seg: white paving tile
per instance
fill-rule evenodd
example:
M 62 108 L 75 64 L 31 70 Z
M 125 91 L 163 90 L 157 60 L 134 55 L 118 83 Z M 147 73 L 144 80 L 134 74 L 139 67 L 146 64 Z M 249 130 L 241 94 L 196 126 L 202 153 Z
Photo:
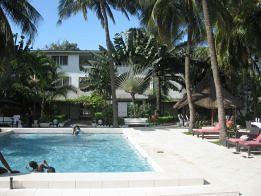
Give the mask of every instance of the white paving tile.
M 6 196 L 34 196 L 34 195 L 36 191 L 35 189 L 25 189 L 27 190 L 23 189 L 12 189 L 14 190 L 9 190 L 3 195 Z
M 55 189 L 37 189 L 34 195 L 32 196 L 62 196 L 63 191 L 60 189 L 61 190 Z

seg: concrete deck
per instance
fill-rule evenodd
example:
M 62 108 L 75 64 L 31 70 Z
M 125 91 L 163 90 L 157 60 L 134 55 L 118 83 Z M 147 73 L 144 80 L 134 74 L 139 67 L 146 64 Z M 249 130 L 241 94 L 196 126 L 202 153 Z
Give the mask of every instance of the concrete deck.
M 240 154 L 234 154 L 235 148 L 228 149 L 222 146 L 217 145 L 205 140 L 189 135 L 184 135 L 182 130 L 174 129 L 159 129 L 155 131 L 141 132 L 128 132 L 135 140 L 139 142 L 144 149 L 152 154 L 156 154 L 157 151 L 163 151 L 166 156 L 173 157 L 178 157 L 178 160 L 182 161 L 189 165 L 202 176 L 212 185 L 223 187 L 227 187 L 232 190 L 238 190 L 242 195 L 257 196 L 261 196 L 261 155 L 255 155 L 251 158 L 243 158 L 248 155 L 245 151 Z M 168 161 L 163 161 L 159 163 L 161 167 L 165 168 L 169 171 L 175 172 L 175 167 L 170 167 Z

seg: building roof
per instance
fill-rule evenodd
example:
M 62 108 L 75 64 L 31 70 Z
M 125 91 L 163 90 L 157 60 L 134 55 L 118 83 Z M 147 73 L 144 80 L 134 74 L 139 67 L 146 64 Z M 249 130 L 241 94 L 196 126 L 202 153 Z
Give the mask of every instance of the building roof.
M 78 89 L 77 88 L 77 92 L 76 93 L 72 91 L 68 91 L 66 98 L 62 96 L 57 97 L 55 100 L 59 101 L 63 101 L 67 99 L 72 99 L 77 98 L 83 96 L 87 96 L 91 94 L 91 91 L 85 92 Z M 123 100 L 127 101 L 131 100 L 131 96 L 130 94 L 125 92 L 124 90 L 118 89 L 116 91 L 116 95 L 118 100 Z M 135 95 L 136 100 L 144 100 L 148 99 L 148 95 L 135 94 L 137 95 Z
M 204 77 L 200 83 L 196 86 L 195 91 L 192 95 L 193 102 L 197 105 L 208 109 L 216 109 L 217 107 L 217 103 L 215 87 L 213 77 L 208 74 Z M 242 106 L 242 105 L 239 100 L 226 90 L 225 88 L 221 87 L 223 98 L 224 108 L 238 108 Z M 188 103 L 188 102 L 186 94 L 181 100 L 174 105 L 174 109 L 179 109 L 189 104 Z
M 32 52 L 36 52 L 39 51 L 45 53 L 58 53 L 56 54 L 60 53 L 65 54 L 63 53 L 70 54 L 83 54 L 92 53 L 96 53 L 100 51 L 98 50 L 72 50 L 74 51 L 66 50 L 32 50 Z

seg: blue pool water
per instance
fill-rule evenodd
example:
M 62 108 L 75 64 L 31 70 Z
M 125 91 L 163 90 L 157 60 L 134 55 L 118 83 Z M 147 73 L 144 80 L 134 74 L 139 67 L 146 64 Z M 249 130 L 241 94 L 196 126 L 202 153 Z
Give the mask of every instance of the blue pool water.
M 121 134 L 82 134 L 78 136 L 73 136 L 69 134 L 13 134 L 4 137 L 0 137 L 0 150 L 4 155 L 10 164 L 12 168 L 24 172 L 28 172 L 26 165 L 32 160 L 40 162 L 46 159 L 50 166 L 56 168 L 56 172 L 135 172 L 152 171 L 152 169 L 148 163 L 128 142 Z

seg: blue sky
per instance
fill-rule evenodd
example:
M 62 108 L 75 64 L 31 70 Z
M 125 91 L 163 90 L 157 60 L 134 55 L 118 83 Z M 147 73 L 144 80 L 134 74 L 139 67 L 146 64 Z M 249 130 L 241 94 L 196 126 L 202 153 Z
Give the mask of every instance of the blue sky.
M 38 10 L 43 17 L 44 20 L 39 23 L 38 28 L 38 34 L 35 39 L 33 46 L 34 49 L 44 49 L 45 45 L 54 42 L 67 40 L 71 42 L 77 43 L 80 49 L 98 49 L 98 46 L 101 45 L 105 46 L 105 36 L 104 31 L 96 17 L 96 15 L 89 11 L 87 22 L 83 20 L 82 14 L 79 14 L 68 19 L 63 22 L 62 25 L 57 26 L 58 15 L 57 8 L 59 0 L 30 0 L 31 4 Z M 111 38 L 115 34 L 126 30 L 132 27 L 139 27 L 139 22 L 137 18 L 132 15 L 129 20 L 123 15 L 120 12 L 116 11 L 114 13 L 116 24 L 110 23 Z M 13 29 L 14 33 L 19 32 L 15 26 Z

